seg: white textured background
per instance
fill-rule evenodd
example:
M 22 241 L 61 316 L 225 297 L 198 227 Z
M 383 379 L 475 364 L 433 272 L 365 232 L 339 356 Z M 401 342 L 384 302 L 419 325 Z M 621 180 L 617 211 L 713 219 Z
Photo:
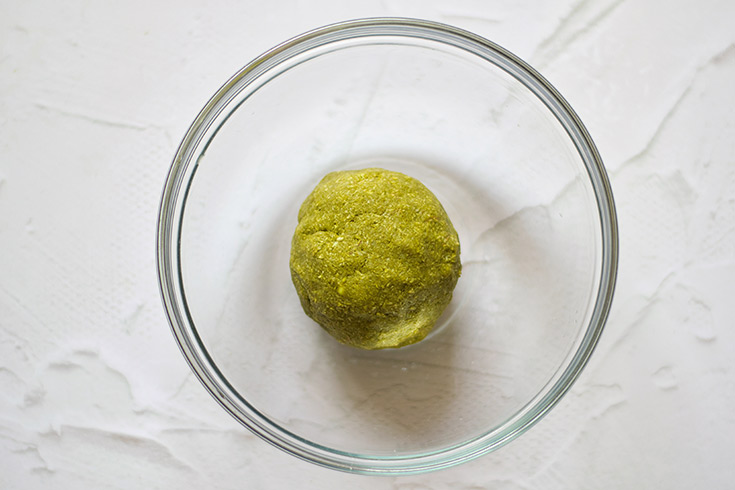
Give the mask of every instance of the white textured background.
M 155 1 L 99 2 L 80 0 L 35 2 L 0 0 L 0 488 L 136 489 L 140 488 L 501 489 L 728 489 L 735 480 L 735 36 L 735 4 L 730 0 L 658 0 L 470 1 L 369 0 L 217 1 Z M 421 476 L 385 478 L 346 475 L 301 462 L 258 440 L 222 411 L 189 372 L 169 330 L 158 296 L 154 257 L 155 222 L 159 195 L 176 144 L 210 95 L 241 66 L 272 45 L 313 27 L 350 18 L 383 15 L 420 17 L 463 26 L 503 45 L 542 71 L 578 111 L 596 141 L 609 170 L 619 212 L 622 256 L 616 299 L 606 331 L 585 373 L 559 406 L 527 434 L 501 450 L 457 468 Z

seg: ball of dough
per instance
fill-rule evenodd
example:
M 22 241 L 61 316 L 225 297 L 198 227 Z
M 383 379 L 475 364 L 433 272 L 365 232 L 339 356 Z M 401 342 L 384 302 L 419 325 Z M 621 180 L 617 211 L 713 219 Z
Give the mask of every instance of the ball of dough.
M 290 265 L 292 279 L 305 313 L 340 342 L 363 349 L 396 348 L 420 341 L 428 334 L 451 299 L 453 290 L 461 273 L 460 246 L 457 233 L 438 199 L 419 181 L 400 173 L 377 168 L 335 172 L 326 175 L 302 204 L 292 242 Z

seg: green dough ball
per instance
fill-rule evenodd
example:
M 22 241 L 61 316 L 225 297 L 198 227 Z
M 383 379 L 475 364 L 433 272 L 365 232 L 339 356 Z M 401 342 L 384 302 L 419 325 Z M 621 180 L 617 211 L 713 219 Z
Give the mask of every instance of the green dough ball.
M 440 202 L 422 183 L 403 174 L 378 168 L 336 172 L 326 175 L 302 204 L 292 242 L 290 265 L 293 282 L 306 314 L 342 343 L 365 349 L 395 348 L 418 342 L 426 336 L 450 301 L 461 271 L 460 246 L 457 234 Z

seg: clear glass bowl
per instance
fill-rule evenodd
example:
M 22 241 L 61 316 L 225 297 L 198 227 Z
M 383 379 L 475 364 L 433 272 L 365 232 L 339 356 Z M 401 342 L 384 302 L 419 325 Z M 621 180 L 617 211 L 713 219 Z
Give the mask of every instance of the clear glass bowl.
M 415 473 L 453 465 L 494 450 L 526 431 L 559 400 L 582 370 L 599 337 L 611 303 L 617 266 L 617 230 L 613 199 L 601 159 L 584 126 L 560 94 L 538 73 L 507 50 L 469 32 L 432 22 L 387 18 L 350 21 L 317 29 L 279 45 L 245 66 L 214 95 L 193 123 L 177 151 L 163 192 L 158 229 L 158 267 L 163 302 L 177 341 L 194 372 L 217 401 L 240 422 L 267 441 L 296 456 L 321 465 L 350 472 L 392 474 Z M 338 344 L 303 313 L 289 275 L 289 250 L 300 203 L 324 174 L 334 170 L 371 166 L 400 171 L 423 181 L 443 203 L 461 238 L 463 271 L 451 305 L 430 337 L 414 346 L 382 351 L 363 351 Z

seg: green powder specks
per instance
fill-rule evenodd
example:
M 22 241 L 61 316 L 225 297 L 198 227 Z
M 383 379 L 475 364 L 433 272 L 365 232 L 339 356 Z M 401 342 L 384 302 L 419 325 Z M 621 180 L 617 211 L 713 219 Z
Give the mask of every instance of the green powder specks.
M 426 336 L 450 301 L 461 270 L 458 236 L 443 207 L 432 193 L 420 182 L 403 174 L 376 168 L 362 170 L 334 172 L 325 176 L 301 206 L 292 243 L 290 262 L 292 279 L 306 314 L 342 343 L 365 349 L 399 347 L 417 342 Z

